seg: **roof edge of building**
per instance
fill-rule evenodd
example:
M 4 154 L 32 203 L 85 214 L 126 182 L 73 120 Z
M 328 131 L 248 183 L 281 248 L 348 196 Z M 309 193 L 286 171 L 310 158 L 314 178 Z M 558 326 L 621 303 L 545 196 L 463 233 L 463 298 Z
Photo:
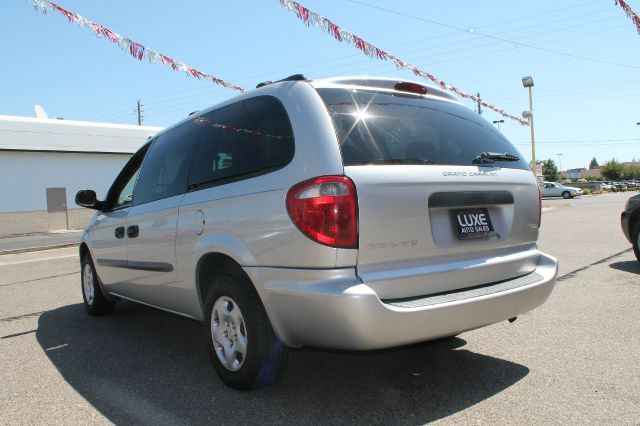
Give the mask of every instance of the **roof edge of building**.
M 159 131 L 164 129 L 164 127 L 154 126 L 141 126 L 130 124 L 122 124 L 101 122 L 89 121 L 71 120 L 63 119 L 39 118 L 20 116 L 0 115 L 0 122 L 7 122 L 22 123 L 54 125 L 73 127 L 79 126 L 86 127 L 111 128 L 116 129 L 143 129 L 151 131 Z

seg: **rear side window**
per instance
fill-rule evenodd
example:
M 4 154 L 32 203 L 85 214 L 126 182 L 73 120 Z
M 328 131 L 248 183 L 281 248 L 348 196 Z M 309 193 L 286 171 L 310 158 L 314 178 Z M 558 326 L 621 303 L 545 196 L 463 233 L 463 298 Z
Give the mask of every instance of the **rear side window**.
M 195 147 L 202 133 L 202 128 L 192 121 L 188 121 L 160 135 L 152 144 L 142 166 L 133 197 L 134 206 L 181 194 L 186 191 L 189 169 Z
M 283 106 L 276 98 L 269 96 L 259 96 L 235 103 L 205 114 L 193 121 L 204 129 L 203 136 L 195 152 L 193 164 L 189 179 L 189 189 L 196 189 L 267 173 L 282 167 L 290 162 L 294 153 L 294 143 L 292 131 L 288 116 Z
M 345 166 L 371 164 L 418 164 L 473 165 L 472 161 L 482 152 L 509 153 L 521 158 L 517 161 L 497 161 L 488 165 L 528 170 L 529 166 L 511 143 L 492 125 L 464 106 L 449 102 L 427 99 L 409 95 L 339 89 L 316 89 L 326 106 L 333 121 L 338 138 Z

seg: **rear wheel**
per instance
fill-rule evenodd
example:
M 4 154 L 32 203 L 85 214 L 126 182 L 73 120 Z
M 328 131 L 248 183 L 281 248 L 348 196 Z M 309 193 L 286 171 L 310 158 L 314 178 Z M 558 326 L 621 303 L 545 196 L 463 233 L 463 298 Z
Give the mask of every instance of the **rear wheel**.
M 631 239 L 633 246 L 633 250 L 637 260 L 640 261 L 640 222 L 637 222 L 632 230 Z
M 239 390 L 255 389 L 266 386 L 276 381 L 284 372 L 288 357 L 288 348 L 276 337 L 259 297 L 253 286 L 246 278 L 226 275 L 217 278 L 209 291 L 205 305 L 206 315 L 204 327 L 207 347 L 210 359 L 220 378 L 228 385 Z
M 565 199 L 567 199 L 571 198 L 571 195 L 569 191 L 565 191 L 562 193 L 562 197 Z
M 104 315 L 112 312 L 115 307 L 115 302 L 107 300 L 102 292 L 93 263 L 89 254 L 85 254 L 82 258 L 81 263 L 81 285 L 84 303 L 85 308 L 90 315 Z

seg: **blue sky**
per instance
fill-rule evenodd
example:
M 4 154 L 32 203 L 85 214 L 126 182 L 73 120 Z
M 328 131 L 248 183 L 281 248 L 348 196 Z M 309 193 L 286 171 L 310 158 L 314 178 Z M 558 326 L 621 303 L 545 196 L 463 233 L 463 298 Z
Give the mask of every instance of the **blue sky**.
M 561 158 L 563 169 L 586 166 L 594 155 L 601 164 L 614 157 L 622 162 L 640 158 L 640 47 L 640 36 L 614 0 L 580 0 L 520 2 L 498 0 L 485 2 L 454 0 L 435 2 L 404 0 L 307 0 L 300 3 L 376 45 L 469 93 L 479 92 L 486 101 L 517 115 L 528 108 L 528 96 L 520 77 L 533 75 L 536 152 L 537 159 Z M 134 108 L 138 98 L 144 105 L 144 124 L 168 126 L 194 110 L 201 109 L 234 95 L 234 91 L 187 77 L 166 67 L 137 61 L 107 41 L 96 39 L 91 31 L 68 23 L 60 14 L 37 14 L 25 0 L 5 0 L 0 18 L 0 115 L 33 116 L 33 104 L 41 104 L 51 117 L 135 124 Z M 276 80 L 298 72 L 310 78 L 364 74 L 416 79 L 408 72 L 396 70 L 392 64 L 369 59 L 350 45 L 339 43 L 317 29 L 305 27 L 295 16 L 282 8 L 277 0 L 245 1 L 205 1 L 121 0 L 99 1 L 58 0 L 58 4 L 108 28 L 193 67 L 248 89 L 265 80 Z M 530 156 L 529 128 L 507 119 L 500 128 L 528 160 Z M 486 109 L 482 115 L 491 121 L 503 118 Z M 640 14 L 640 0 L 627 3 Z M 392 9 L 402 15 L 376 8 Z

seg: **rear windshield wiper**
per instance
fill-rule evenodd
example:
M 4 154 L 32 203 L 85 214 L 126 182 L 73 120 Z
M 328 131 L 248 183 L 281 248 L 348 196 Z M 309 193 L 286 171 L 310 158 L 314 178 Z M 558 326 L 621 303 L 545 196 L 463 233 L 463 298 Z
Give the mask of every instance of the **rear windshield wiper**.
M 487 152 L 483 152 L 476 156 L 472 163 L 474 164 L 489 163 L 493 163 L 496 161 L 518 161 L 521 159 L 514 155 L 507 152 L 503 153 Z
M 393 158 L 391 159 L 384 159 L 368 160 L 358 163 L 358 165 L 373 165 L 371 164 L 380 165 L 429 165 L 438 164 L 435 161 L 426 159 L 397 159 Z

